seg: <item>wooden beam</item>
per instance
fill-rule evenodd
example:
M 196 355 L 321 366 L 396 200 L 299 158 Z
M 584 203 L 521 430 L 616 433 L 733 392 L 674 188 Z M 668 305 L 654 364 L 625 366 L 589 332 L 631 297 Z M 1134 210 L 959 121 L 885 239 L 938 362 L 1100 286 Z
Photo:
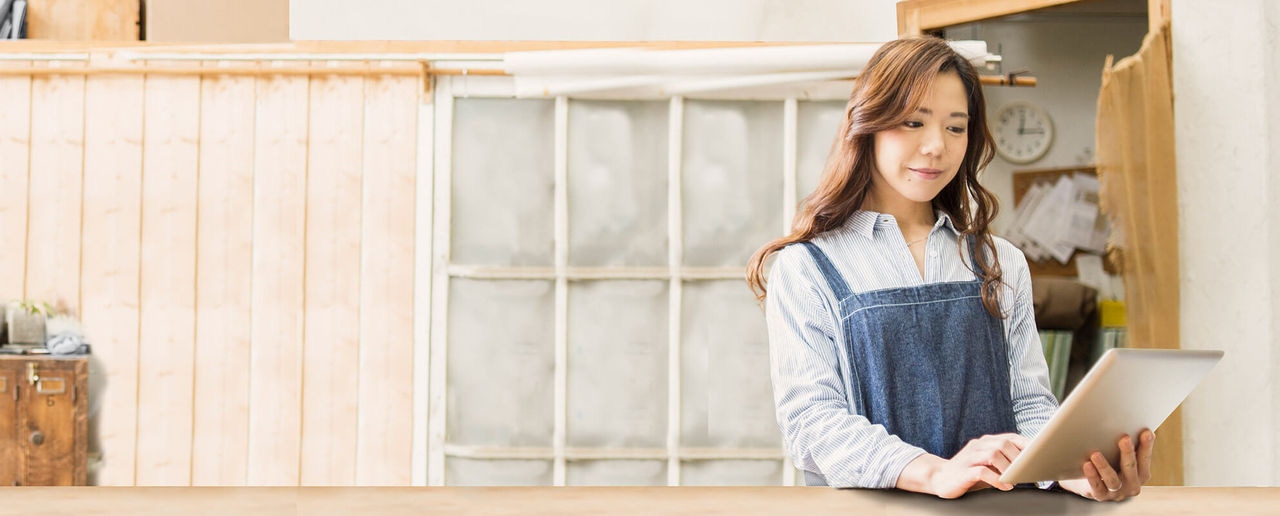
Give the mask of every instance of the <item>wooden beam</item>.
M 1149 32 L 1155 32 L 1164 25 L 1170 23 L 1170 0 L 1148 0 Z
M 610 48 L 640 48 L 654 50 L 708 49 L 718 48 L 763 47 L 832 44 L 827 42 L 639 41 L 459 41 L 445 40 L 423 41 L 298 41 L 283 43 L 198 44 L 132 41 L 57 41 L 31 40 L 0 41 L 0 51 L 16 53 L 71 52 L 98 52 L 116 50 L 143 52 L 244 53 L 248 52 L 313 53 L 495 53 L 522 51 Z
M 897 3 L 899 36 L 921 35 L 926 32 L 966 23 L 1010 15 L 1075 2 L 1080 0 L 904 0 Z M 1149 0 L 1153 2 L 1162 0 Z

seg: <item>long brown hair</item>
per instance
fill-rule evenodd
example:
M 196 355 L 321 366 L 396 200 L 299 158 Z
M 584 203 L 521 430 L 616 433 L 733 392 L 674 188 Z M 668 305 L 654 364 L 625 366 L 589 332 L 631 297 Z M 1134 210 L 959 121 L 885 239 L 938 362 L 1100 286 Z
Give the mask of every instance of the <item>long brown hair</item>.
M 956 72 L 964 85 L 968 99 L 967 149 L 957 175 L 932 201 L 933 207 L 949 215 L 954 226 L 962 233 L 961 245 L 973 238 L 981 249 L 975 260 L 981 270 L 983 305 L 993 316 L 1002 317 L 999 307 L 999 289 L 1002 273 L 988 228 L 998 211 L 997 198 L 977 182 L 977 175 L 993 158 L 993 143 L 985 115 L 985 102 L 977 73 L 973 66 L 940 38 L 916 37 L 887 42 L 875 53 L 855 82 L 843 122 L 839 127 L 816 190 L 805 198 L 793 221 L 791 234 L 765 244 L 751 257 L 746 270 L 747 282 L 760 302 L 767 296 L 764 264 L 772 254 L 792 243 L 809 241 L 819 234 L 839 227 L 861 207 L 871 186 L 874 169 L 874 137 L 876 133 L 898 127 L 919 107 L 937 75 L 944 72 Z

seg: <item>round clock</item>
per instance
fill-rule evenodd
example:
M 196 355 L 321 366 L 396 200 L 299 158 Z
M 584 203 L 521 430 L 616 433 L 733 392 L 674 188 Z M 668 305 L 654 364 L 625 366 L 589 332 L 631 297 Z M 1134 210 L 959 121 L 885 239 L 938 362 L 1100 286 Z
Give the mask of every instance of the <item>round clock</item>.
M 1052 122 L 1046 111 L 1034 104 L 1022 101 L 1016 101 L 1002 106 L 996 113 L 991 126 L 997 152 L 1006 160 L 1015 163 L 1030 163 L 1043 157 L 1050 147 L 1054 134 Z

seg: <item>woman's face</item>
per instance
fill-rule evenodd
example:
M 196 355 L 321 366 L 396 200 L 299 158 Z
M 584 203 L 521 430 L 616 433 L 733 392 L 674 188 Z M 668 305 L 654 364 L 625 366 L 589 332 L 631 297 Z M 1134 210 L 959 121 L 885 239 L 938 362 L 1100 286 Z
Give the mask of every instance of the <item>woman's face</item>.
M 954 178 L 965 155 L 968 142 L 968 105 L 966 91 L 957 73 L 945 72 L 938 74 L 918 110 L 900 126 L 874 134 L 874 144 L 876 172 L 873 176 L 872 192 L 879 202 L 896 204 L 906 200 L 918 203 L 928 203 Z

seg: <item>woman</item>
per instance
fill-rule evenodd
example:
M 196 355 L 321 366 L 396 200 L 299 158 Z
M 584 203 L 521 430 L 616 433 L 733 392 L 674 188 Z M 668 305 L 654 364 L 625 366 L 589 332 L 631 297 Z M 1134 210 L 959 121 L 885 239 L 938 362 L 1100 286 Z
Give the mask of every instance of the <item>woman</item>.
M 777 417 L 789 452 L 810 484 L 904 489 L 953 498 L 983 487 L 1014 488 L 997 479 L 1058 407 L 1048 388 L 1048 372 L 1035 327 L 1028 268 L 1022 252 L 987 229 L 997 210 L 996 198 L 976 181 L 978 173 L 992 160 L 992 141 L 985 118 L 985 103 L 975 68 L 939 38 L 914 38 L 888 42 L 876 52 L 857 80 L 818 188 L 803 203 L 790 235 L 768 243 L 754 254 L 746 271 L 749 284 L 766 306 Z M 1096 500 L 1120 500 L 1137 494 L 1149 477 L 1154 434 L 1144 431 L 1135 447 L 1128 436 L 1120 438 L 1121 468 L 1116 472 L 1098 452 L 1082 466 L 1082 479 L 1060 482 L 1062 488 Z M 764 263 L 775 255 L 766 290 Z

